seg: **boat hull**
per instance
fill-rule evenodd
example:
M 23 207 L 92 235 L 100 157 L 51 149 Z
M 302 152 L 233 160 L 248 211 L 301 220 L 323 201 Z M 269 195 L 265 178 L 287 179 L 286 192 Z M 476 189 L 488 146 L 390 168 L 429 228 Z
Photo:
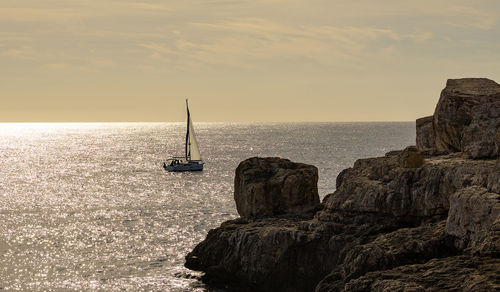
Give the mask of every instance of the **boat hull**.
M 181 162 L 181 163 L 173 165 L 169 165 L 165 164 L 163 166 L 166 171 L 171 172 L 179 172 L 198 171 L 202 171 L 203 169 L 204 163 L 202 162 Z

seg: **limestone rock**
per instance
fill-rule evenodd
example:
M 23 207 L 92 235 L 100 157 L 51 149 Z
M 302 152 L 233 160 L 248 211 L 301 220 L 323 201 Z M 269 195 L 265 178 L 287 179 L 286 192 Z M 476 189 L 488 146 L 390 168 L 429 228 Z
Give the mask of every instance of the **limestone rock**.
M 299 163 L 295 163 L 286 159 L 276 158 L 260 158 L 254 157 L 241 162 L 236 170 L 234 189 L 234 196 L 238 213 L 243 217 L 261 217 L 278 215 L 299 213 L 316 208 L 320 203 L 317 186 L 318 176 L 318 171 L 315 166 Z
M 241 291 L 313 291 L 316 286 L 317 291 L 364 291 L 372 289 L 391 289 L 403 283 L 410 289 L 420 287 L 425 290 L 434 284 L 446 287 L 456 287 L 451 278 L 456 276 L 482 287 L 482 282 L 468 277 L 467 262 L 456 271 L 452 271 L 454 253 L 467 253 L 461 247 L 473 247 L 472 252 L 483 256 L 494 257 L 499 255 L 500 237 L 500 220 L 495 220 L 494 198 L 500 193 L 500 173 L 499 160 L 475 160 L 463 158 L 459 153 L 427 157 L 424 164 L 417 168 L 400 167 L 400 162 L 406 151 L 392 151 L 384 157 L 357 160 L 353 168 L 343 171 L 337 178 L 337 190 L 325 198 L 320 210 L 314 214 L 305 212 L 301 215 L 261 218 L 242 218 L 224 223 L 218 228 L 210 231 L 205 240 L 197 246 L 186 258 L 186 267 L 206 272 L 202 280 L 214 286 L 227 287 Z M 434 264 L 428 266 L 433 272 L 429 283 L 413 277 L 412 272 L 422 277 L 423 267 L 435 258 L 443 262 L 444 282 L 439 282 L 440 267 Z M 499 262 L 495 262 L 485 268 L 489 280 L 492 266 L 500 270 Z M 372 273 L 385 277 L 395 272 L 398 278 L 372 278 Z M 453 209 L 449 213 L 450 201 Z
M 449 80 L 433 116 L 417 120 L 417 147 L 409 147 L 402 151 L 392 151 L 381 157 L 356 160 L 352 168 L 345 169 L 338 175 L 336 191 L 326 196 L 320 205 L 316 186 L 317 168 L 277 158 L 252 158 L 241 163 L 236 171 L 235 184 L 235 201 L 241 218 L 223 223 L 220 227 L 210 231 L 205 240 L 196 246 L 186 257 L 186 267 L 204 272 L 203 281 L 213 286 L 240 291 L 431 291 L 500 291 L 500 161 L 498 157 L 500 140 L 499 123 L 499 85 L 488 79 Z
M 327 276 L 317 285 L 316 291 L 343 291 L 346 284 L 352 280 L 364 275 L 369 272 L 373 271 L 389 269 L 400 266 L 412 264 L 422 264 L 433 258 L 454 255 L 454 250 L 443 244 L 445 240 L 445 231 L 444 233 L 445 220 L 439 222 L 421 226 L 414 228 L 402 228 L 390 233 L 380 235 L 374 240 L 364 244 L 357 245 L 351 248 L 341 263 Z
M 500 259 L 489 257 L 475 257 L 468 255 L 459 255 L 450 257 L 438 258 L 429 261 L 423 264 L 407 265 L 388 270 L 370 272 L 361 277 L 352 280 L 345 284 L 342 290 L 324 290 L 318 289 L 315 291 L 416 291 L 500 291 L 500 284 L 498 280 L 500 277 Z
M 500 94 L 498 94 L 498 101 L 477 106 L 476 111 L 473 112 L 471 124 L 463 130 L 462 142 L 462 150 L 468 157 L 475 158 L 491 158 L 498 157 L 500 153 Z
M 400 167 L 400 161 L 405 152 L 392 152 L 384 157 L 357 160 L 352 168 L 343 171 L 337 178 L 337 189 L 335 193 L 326 197 L 324 203 L 329 210 L 337 210 L 353 212 L 372 212 L 382 214 L 389 214 L 400 217 L 425 217 L 439 215 L 445 216 L 448 212 L 450 196 L 458 190 L 468 186 L 476 185 L 484 187 L 491 192 L 499 192 L 500 184 L 500 170 L 497 160 L 477 160 L 464 159 L 458 154 L 453 154 L 442 156 L 434 156 L 426 158 L 426 163 L 420 168 L 406 168 Z
M 340 213 L 330 213 L 329 221 L 321 221 L 309 218 L 270 218 L 250 219 L 242 218 L 224 223 L 218 228 L 210 231 L 205 240 L 196 246 L 194 250 L 186 256 L 186 268 L 205 271 L 204 281 L 212 285 L 221 287 L 228 286 L 238 291 L 313 291 L 316 285 L 339 263 L 343 262 L 346 256 L 356 258 L 357 253 L 349 252 L 353 249 L 359 250 L 359 246 L 367 245 L 360 250 L 363 260 L 355 263 L 351 266 L 351 274 L 356 274 L 360 271 L 365 272 L 364 267 L 371 257 L 370 252 L 376 249 L 380 254 L 369 268 L 374 271 L 378 268 L 377 259 L 385 260 L 388 265 L 407 262 L 406 255 L 411 254 L 410 262 L 419 262 L 433 254 L 439 254 L 441 238 L 444 234 L 444 224 L 440 223 L 438 228 L 427 228 L 429 236 L 422 236 L 419 228 L 415 231 L 408 230 L 384 237 L 385 233 L 407 226 L 404 222 L 398 222 L 389 217 L 366 215 L 352 215 Z M 379 235 L 383 237 L 375 244 L 369 245 Z M 398 247 L 390 251 L 386 248 L 391 244 Z M 431 235 L 438 235 L 434 239 Z
M 330 264 L 333 260 L 327 248 L 328 238 L 301 228 L 301 220 L 271 218 L 264 218 L 253 221 L 246 221 L 244 217 L 236 220 L 224 222 L 219 228 L 210 231 L 205 240 L 186 256 L 186 267 L 196 270 L 201 270 L 205 272 L 204 281 L 214 286 L 225 287 L 229 286 L 236 291 L 311 291 L 324 275 L 328 273 Z M 319 261 L 324 264 L 318 265 Z
M 491 225 L 486 234 L 485 239 L 477 243 L 473 251 L 478 253 L 483 256 L 490 256 L 500 258 L 500 218 L 497 218 Z
M 434 132 L 433 121 L 433 116 L 430 116 L 422 118 L 416 120 L 416 145 L 418 150 L 423 151 L 432 151 L 436 149 Z
M 339 291 L 343 290 L 346 283 L 363 275 L 371 271 L 376 271 L 382 269 L 388 269 L 404 265 L 424 263 L 433 258 L 453 254 L 453 250 L 450 250 L 444 243 L 445 233 L 444 231 L 445 221 L 439 222 L 413 228 L 402 228 L 390 233 L 380 235 L 374 240 L 368 243 L 357 245 L 349 250 L 342 263 L 320 282 L 316 288 L 316 291 Z
M 450 79 L 442 92 L 433 117 L 433 124 L 435 139 L 436 150 L 439 152 L 463 152 L 472 158 L 480 158 L 497 157 L 500 152 L 500 85 L 491 80 L 483 78 L 466 78 L 462 79 Z
M 424 156 L 419 152 L 415 146 L 408 146 L 399 156 L 399 166 L 405 168 L 417 168 L 421 167 L 424 163 Z
M 485 188 L 474 186 L 459 190 L 450 197 L 450 209 L 447 222 L 446 229 L 447 234 L 454 236 L 457 248 L 463 249 L 467 247 L 478 248 L 488 236 L 488 232 L 493 232 L 496 230 L 492 230 L 494 223 L 500 222 L 500 194 L 490 192 Z M 489 252 L 496 252 L 500 253 L 500 250 L 489 250 Z

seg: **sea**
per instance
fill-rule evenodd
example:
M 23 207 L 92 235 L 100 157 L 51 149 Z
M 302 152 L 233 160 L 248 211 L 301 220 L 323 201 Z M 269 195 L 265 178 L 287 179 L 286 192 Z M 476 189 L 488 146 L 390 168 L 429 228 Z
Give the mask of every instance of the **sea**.
M 280 157 L 317 166 L 319 170 L 318 188 L 321 198 L 335 190 L 336 177 L 341 170 L 352 166 L 356 159 L 383 155 L 387 152 L 415 144 L 415 122 L 379 123 L 195 123 L 196 136 L 205 165 L 203 172 L 191 173 L 169 173 L 163 170 L 162 163 L 170 156 L 184 156 L 185 123 L 0 123 L 0 290 L 47 291 L 207 291 L 206 287 L 197 279 L 198 273 L 183 268 L 185 255 L 206 236 L 207 232 L 225 221 L 238 217 L 233 197 L 233 184 L 235 169 L 241 160 L 252 157 Z

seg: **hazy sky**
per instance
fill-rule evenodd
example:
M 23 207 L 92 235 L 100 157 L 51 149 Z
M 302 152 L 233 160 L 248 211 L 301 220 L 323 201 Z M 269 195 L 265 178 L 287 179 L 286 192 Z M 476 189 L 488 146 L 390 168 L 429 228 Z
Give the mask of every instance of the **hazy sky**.
M 311 0 L 305 1 L 283 0 L 182 0 L 0 0 L 0 121 L 181 121 L 185 120 L 184 99 L 189 96 L 193 121 L 406 121 L 431 114 L 447 78 L 470 77 L 487 77 L 500 83 L 500 1 L 431 0 L 408 1 L 396 0 Z

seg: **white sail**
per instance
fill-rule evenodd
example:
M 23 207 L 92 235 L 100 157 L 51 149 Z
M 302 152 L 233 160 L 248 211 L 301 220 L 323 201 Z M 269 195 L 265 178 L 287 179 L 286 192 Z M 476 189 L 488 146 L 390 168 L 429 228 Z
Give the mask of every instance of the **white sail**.
M 186 160 L 190 161 L 191 160 L 201 160 L 201 157 L 196 139 L 193 125 L 189 110 L 188 103 L 186 99 L 187 117 L 187 124 L 186 143 L 185 147 L 186 151 L 185 156 L 186 154 Z
M 189 138 L 190 146 L 189 144 L 190 152 L 190 160 L 201 160 L 201 157 L 197 141 L 195 135 L 193 124 L 191 119 L 190 116 L 188 121 L 189 125 Z

